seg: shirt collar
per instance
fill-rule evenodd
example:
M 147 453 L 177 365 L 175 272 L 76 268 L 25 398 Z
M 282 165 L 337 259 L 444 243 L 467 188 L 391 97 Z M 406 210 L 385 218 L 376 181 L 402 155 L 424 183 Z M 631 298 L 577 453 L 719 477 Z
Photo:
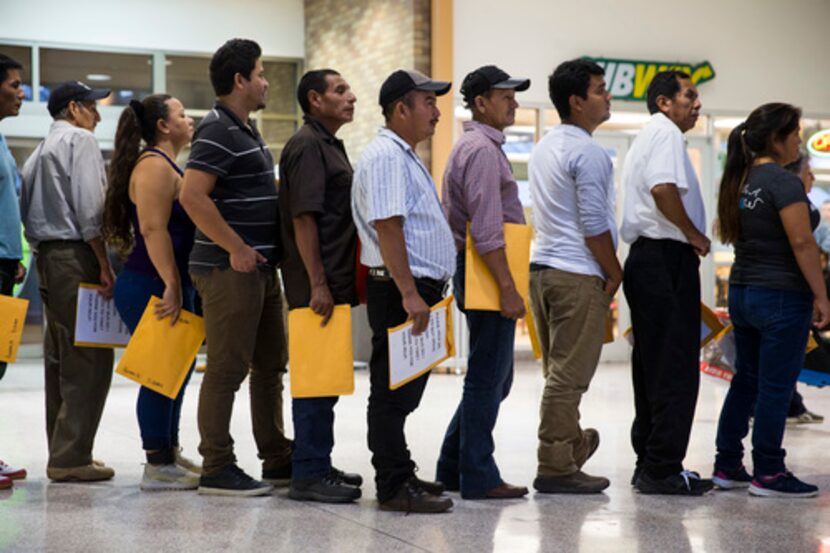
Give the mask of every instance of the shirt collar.
M 304 114 L 303 117 L 304 123 L 308 125 L 318 133 L 327 142 L 331 144 L 342 144 L 342 140 L 339 139 L 328 130 L 319 120 L 308 114 Z
M 563 128 L 567 130 L 581 134 L 591 138 L 591 134 L 585 129 L 577 125 L 570 123 L 562 123 Z
M 404 151 L 415 153 L 412 147 L 402 138 L 396 133 L 390 129 L 386 127 L 382 127 L 379 132 L 379 136 L 384 136 L 390 139 L 394 142 L 398 144 Z
M 505 134 L 492 126 L 473 120 L 463 122 L 463 128 L 464 132 L 478 131 L 498 145 L 504 144 L 505 140 Z
M 238 126 L 242 129 L 249 130 L 252 134 L 256 134 L 254 131 L 255 127 L 253 121 L 249 119 L 247 122 L 242 122 L 234 112 L 220 101 L 217 100 L 213 108 L 219 110 L 224 113 Z

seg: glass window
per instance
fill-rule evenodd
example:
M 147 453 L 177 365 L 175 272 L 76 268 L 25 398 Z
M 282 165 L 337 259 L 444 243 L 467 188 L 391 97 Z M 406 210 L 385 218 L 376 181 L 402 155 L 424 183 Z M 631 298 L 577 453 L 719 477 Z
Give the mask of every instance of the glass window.
M 286 62 L 264 61 L 265 76 L 269 83 L 269 90 L 265 109 L 265 113 L 293 115 L 297 113 L 298 107 L 296 100 L 297 74 L 297 65 L 293 62 Z
M 31 63 L 32 55 L 32 51 L 31 47 L 7 45 L 0 44 L 0 53 L 5 55 L 20 63 L 23 67 L 21 75 L 25 94 L 24 101 L 31 101 L 33 97 Z
M 209 73 L 210 58 L 205 57 L 166 56 L 166 71 L 167 93 L 179 99 L 187 110 L 207 110 L 212 108 L 215 101 L 215 94 L 210 82 Z
M 128 54 L 42 48 L 40 53 L 41 86 L 40 97 L 41 101 L 47 101 L 50 93 L 56 85 L 66 81 L 79 80 L 93 87 L 112 89 L 112 94 L 99 102 L 103 105 L 127 105 L 132 98 L 140 98 L 152 93 L 152 56 L 144 54 Z

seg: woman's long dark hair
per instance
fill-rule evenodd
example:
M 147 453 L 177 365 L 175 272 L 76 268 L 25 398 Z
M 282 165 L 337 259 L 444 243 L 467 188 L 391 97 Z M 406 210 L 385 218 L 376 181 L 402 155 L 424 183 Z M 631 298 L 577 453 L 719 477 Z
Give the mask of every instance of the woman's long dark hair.
M 769 103 L 756 108 L 745 121 L 733 129 L 728 138 L 726 163 L 720 185 L 718 204 L 718 215 L 720 240 L 725 244 L 734 244 L 738 240 L 740 233 L 739 203 L 744 183 L 753 160 L 757 157 L 770 154 L 773 140 L 780 141 L 798 128 L 802 110 L 794 106 L 784 103 Z
M 108 174 L 108 187 L 106 195 L 103 218 L 102 233 L 105 241 L 123 254 L 129 252 L 133 244 L 133 235 L 130 218 L 129 182 L 131 174 L 141 153 L 141 140 L 150 148 L 156 144 L 156 125 L 159 119 L 167 120 L 169 113 L 167 102 L 171 96 L 164 94 L 155 94 L 147 97 L 142 101 L 132 100 L 122 113 L 119 119 L 114 144 L 114 151 Z

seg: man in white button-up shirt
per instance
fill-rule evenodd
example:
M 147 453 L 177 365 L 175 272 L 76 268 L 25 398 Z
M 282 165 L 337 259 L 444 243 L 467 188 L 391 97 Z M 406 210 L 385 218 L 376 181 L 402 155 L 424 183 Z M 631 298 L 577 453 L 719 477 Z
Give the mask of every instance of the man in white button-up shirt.
M 625 266 L 623 289 L 631 310 L 634 345 L 632 367 L 635 401 L 635 417 L 630 438 L 638 460 L 631 483 L 642 493 L 685 495 L 701 495 L 712 488 L 712 482 L 684 469 L 683 465 L 691 429 L 699 386 L 700 286 L 699 257 L 709 253 L 710 241 L 705 235 L 705 216 L 699 184 L 687 152 L 684 134 L 695 126 L 701 106 L 697 91 L 688 74 L 676 70 L 657 73 L 649 87 L 646 98 L 652 118 L 635 139 L 627 155 L 623 176 L 625 199 L 621 236 L 632 245 Z
M 536 240 L 531 257 L 530 295 L 542 349 L 545 384 L 540 411 L 538 466 L 534 487 L 542 493 L 598 493 L 609 486 L 608 478 L 587 475 L 580 469 L 599 446 L 599 434 L 594 428 L 580 428 L 579 404 L 594 375 L 601 351 L 604 335 L 603 329 L 610 303 L 622 280 L 622 270 L 616 255 L 615 199 L 612 162 L 604 148 L 591 138 L 593 131 L 610 117 L 610 95 L 606 88 L 603 68 L 588 60 L 572 60 L 561 64 L 549 78 L 549 94 L 563 122 L 544 137 L 534 149 L 529 164 L 530 187 L 533 200 Z

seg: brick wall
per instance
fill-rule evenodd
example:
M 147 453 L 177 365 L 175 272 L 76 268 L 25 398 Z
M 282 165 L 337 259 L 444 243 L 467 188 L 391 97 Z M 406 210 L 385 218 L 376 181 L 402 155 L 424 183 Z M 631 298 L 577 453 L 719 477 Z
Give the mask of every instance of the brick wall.
M 340 129 L 338 136 L 343 139 L 351 160 L 356 163 L 363 150 L 384 123 L 377 99 L 380 86 L 385 78 L 393 71 L 400 68 L 414 68 L 429 74 L 430 64 L 430 0 L 305 0 L 306 69 L 332 68 L 340 72 L 350 84 L 358 99 L 354 121 Z M 429 168 L 429 145 L 427 141 L 418 148 L 418 152 Z

